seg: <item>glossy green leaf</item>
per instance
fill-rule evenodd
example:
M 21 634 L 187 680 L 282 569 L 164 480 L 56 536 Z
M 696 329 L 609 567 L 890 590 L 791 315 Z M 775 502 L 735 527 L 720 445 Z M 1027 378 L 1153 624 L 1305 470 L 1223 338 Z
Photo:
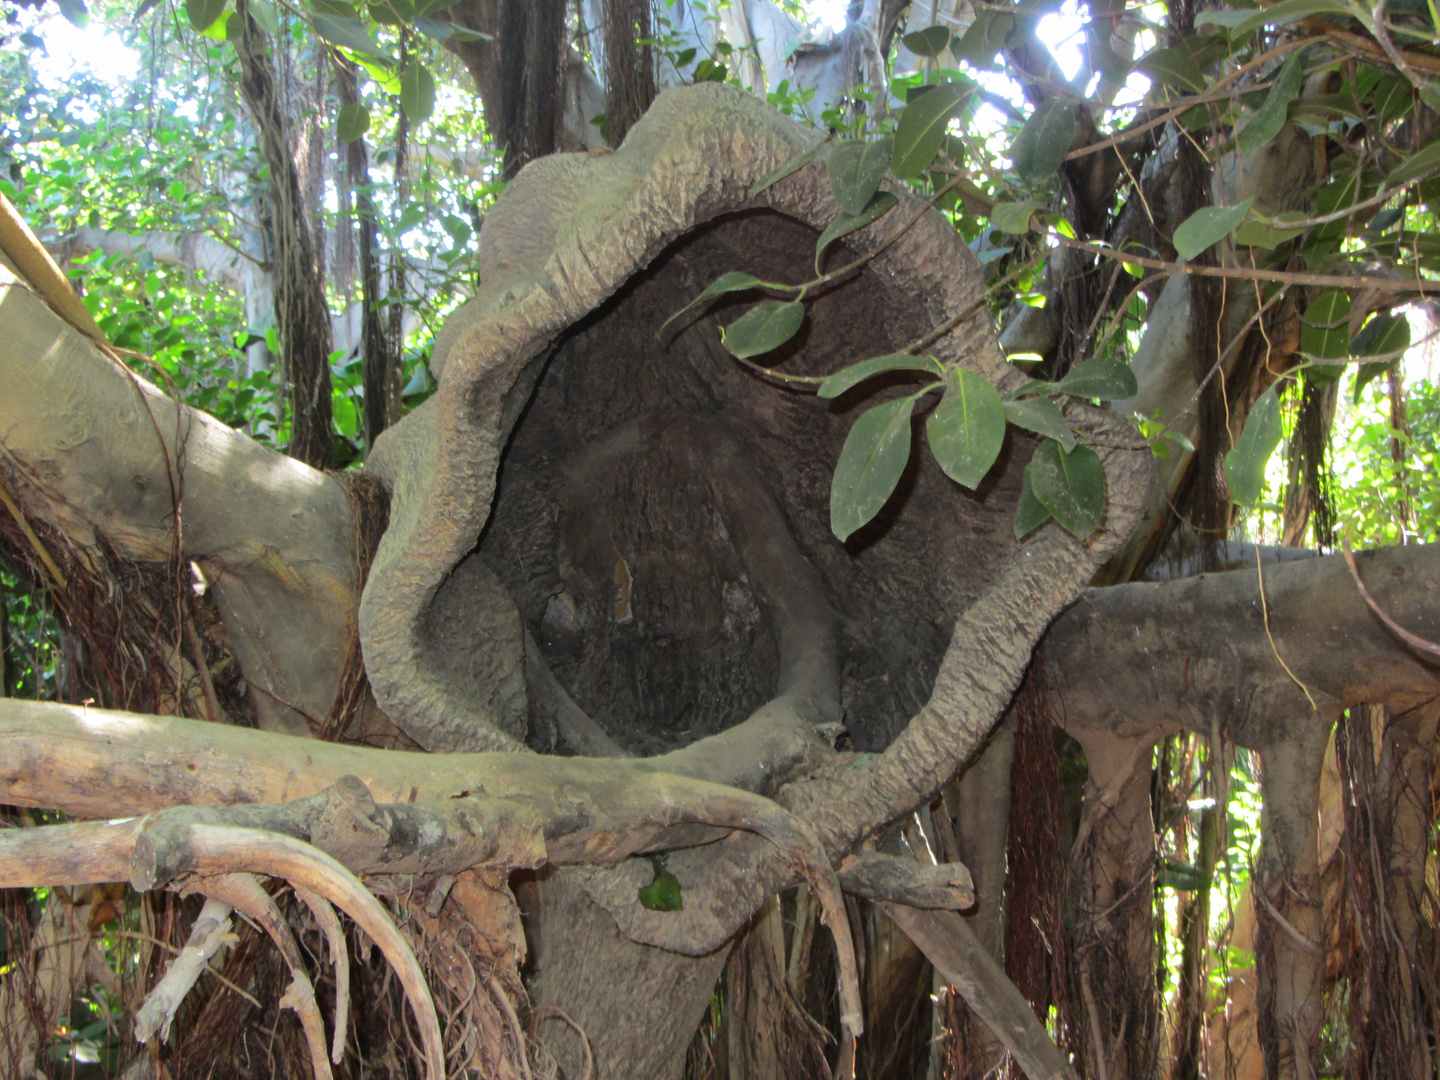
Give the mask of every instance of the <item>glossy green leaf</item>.
M 1111 401 L 1128 399 L 1138 394 L 1138 385 L 1134 374 L 1129 365 L 1111 356 L 1105 355 L 1091 358 L 1076 365 L 1058 382 L 1053 386 L 1053 392 L 1068 394 L 1078 397 Z
M 897 179 L 913 179 L 931 165 L 942 146 L 948 124 L 960 109 L 964 99 L 961 87 L 949 82 L 929 89 L 909 102 L 901 114 L 894 139 L 892 157 L 888 167 Z
M 1279 214 L 1269 222 L 1254 220 L 1243 221 L 1234 231 L 1234 239 L 1237 246 L 1257 247 L 1271 249 L 1306 232 L 1306 227 L 1286 227 L 1283 223 L 1287 220 L 1303 220 L 1308 216 L 1302 211 L 1291 211 Z
M 1393 186 L 1412 182 L 1440 170 L 1440 138 L 1428 144 L 1399 164 L 1387 177 L 1387 186 Z
M 1308 305 L 1301 317 L 1301 352 L 1312 360 L 1329 361 L 1342 360 L 1348 356 L 1350 349 L 1350 337 L 1348 329 L 1351 301 L 1346 293 L 1336 288 L 1321 294 Z M 1339 368 L 1328 371 L 1312 371 L 1311 377 L 1318 381 L 1331 381 L 1341 373 Z
M 209 29 L 218 20 L 225 9 L 227 0 L 186 0 L 185 6 L 186 14 L 192 28 L 199 32 Z
M 1328 328 L 1335 327 L 1348 322 L 1351 311 L 1351 299 L 1343 290 L 1331 289 L 1322 293 L 1308 304 L 1301 316 L 1302 323 L 1315 327 Z
M 1357 372 L 1352 398 L 1352 402 L 1356 404 L 1360 402 L 1363 391 L 1371 382 L 1392 372 L 1400 361 L 1398 359 L 1387 362 L 1380 362 L 1361 364 Z
M 827 378 L 818 388 L 817 396 L 823 399 L 833 399 L 872 377 L 887 372 L 899 370 L 936 371 L 936 362 L 928 358 L 904 353 L 896 353 L 871 358 L 846 367 Z
M 250 15 L 264 32 L 273 36 L 280 32 L 280 21 L 278 12 L 272 0 L 249 0 L 248 9 Z
M 1023 234 L 1029 231 L 1031 218 L 1041 204 L 1038 200 L 1026 200 L 1022 202 L 998 202 L 992 207 L 990 221 L 992 227 L 1009 234 Z
M 1232 499 L 1241 506 L 1253 506 L 1258 502 L 1263 491 L 1264 473 L 1267 462 L 1282 438 L 1281 412 L 1277 384 L 1266 390 L 1253 405 L 1237 444 L 1225 456 L 1225 473 Z
M 946 474 L 965 487 L 976 489 L 997 459 L 1004 441 L 1006 412 L 998 391 L 987 379 L 967 368 L 954 367 L 947 374 L 946 387 L 941 403 L 927 419 L 926 432 L 932 452 Z
M 723 330 L 725 345 L 732 354 L 740 358 L 749 358 L 769 352 L 787 342 L 799 329 L 804 319 L 805 309 L 801 301 L 787 302 L 768 300 L 756 305 Z
M 648 910 L 670 912 L 683 910 L 682 890 L 678 878 L 663 867 L 659 860 L 655 860 L 655 876 L 651 884 L 641 887 L 637 890 L 639 902 Z
M 842 542 L 875 517 L 893 492 L 909 459 L 911 440 L 911 415 L 915 399 L 906 397 L 878 405 L 865 412 L 853 425 L 842 448 L 832 479 L 831 502 L 831 529 Z
M 1180 258 L 1191 260 L 1233 231 L 1242 222 L 1255 199 L 1251 197 L 1234 207 L 1205 207 L 1197 211 L 1174 230 L 1173 243 Z
M 1051 518 L 1051 513 L 1034 493 L 1031 477 L 1031 466 L 1027 466 L 1022 475 L 1022 487 L 1014 522 L 1014 535 L 1017 540 L 1023 538 Z
M 897 197 L 890 192 L 877 191 L 861 214 L 852 216 L 843 216 L 830 223 L 817 242 L 815 256 L 816 272 L 820 273 L 820 260 L 825 249 L 833 242 L 871 224 L 891 209 L 898 201 Z
M 1005 417 L 1010 423 L 1027 430 L 1058 441 L 1068 451 L 1074 447 L 1077 439 L 1058 406 L 1047 397 L 1039 396 L 1004 402 Z
M 371 120 L 367 107 L 360 103 L 354 103 L 342 107 L 339 111 L 337 122 L 337 136 L 342 143 L 350 143 L 361 139 L 370 126 Z
M 870 142 L 852 141 L 834 145 L 828 161 L 828 174 L 832 193 L 843 215 L 852 216 L 862 213 L 876 192 L 888 166 L 894 140 L 886 138 Z
M 1380 357 L 1387 365 L 1409 348 L 1411 341 L 1411 329 L 1408 319 L 1401 315 L 1382 313 L 1371 318 L 1351 342 L 1350 354 L 1358 358 Z
M 828 143 L 825 139 L 816 143 L 808 149 L 796 155 L 777 168 L 766 173 L 750 188 L 747 197 L 752 199 L 779 181 L 797 171 L 813 160 Z
M 1103 514 L 1105 498 L 1105 481 L 1103 467 L 1097 453 L 1085 444 L 1077 444 L 1069 453 L 1055 440 L 1045 439 L 1037 449 L 1027 471 L 1035 496 L 1065 529 L 1078 538 L 1083 539 L 1091 534 L 1098 525 Z
M 939 56 L 949 45 L 951 35 L 949 29 L 940 25 L 933 25 L 905 35 L 901 39 L 906 48 L 916 55 L 932 58 Z
M 330 43 L 353 51 L 375 56 L 384 56 L 365 25 L 357 18 L 331 15 L 317 12 L 312 17 L 312 25 L 318 36 Z
M 434 109 L 436 97 L 436 85 L 433 77 L 423 65 L 411 62 L 401 71 L 400 78 L 401 89 L 400 98 L 401 105 L 406 115 L 412 124 L 419 125 L 429 118 Z
M 657 337 L 663 335 L 670 325 L 692 309 L 706 300 L 722 294 L 750 289 L 765 284 L 758 278 L 745 272 L 732 271 L 723 274 L 708 286 L 693 300 L 668 318 L 657 333 Z
M 1280 27 L 1314 15 L 1328 14 L 1349 15 L 1349 9 L 1343 0 L 1280 0 L 1282 2 L 1260 9 L 1230 29 L 1232 38 L 1237 38 L 1264 25 Z
M 1073 105 L 1048 98 L 1038 106 L 1019 132 L 1009 150 L 1014 170 L 1021 179 L 1031 181 L 1044 180 L 1057 171 L 1072 146 L 1076 124 Z
M 1141 59 L 1136 67 L 1156 81 L 1169 86 L 1175 87 L 1188 93 L 1197 93 L 1204 90 L 1206 85 L 1204 76 L 1188 51 L 1174 47 L 1164 47 L 1152 51 Z
M 975 11 L 974 20 L 961 38 L 952 48 L 953 54 L 959 59 L 965 59 L 979 67 L 988 66 L 1003 47 L 1007 36 L 1016 25 L 1013 14 L 989 8 L 980 8 Z
M 413 21 L 413 26 L 420 32 L 437 41 L 444 42 L 455 36 L 456 28 L 451 24 L 438 20 L 422 17 L 416 17 Z
M 1242 155 L 1252 155 L 1273 140 L 1285 123 L 1289 106 L 1300 90 L 1304 72 L 1301 63 L 1301 52 L 1297 51 L 1290 56 L 1281 67 L 1260 108 L 1256 110 L 1238 136 L 1238 147 Z

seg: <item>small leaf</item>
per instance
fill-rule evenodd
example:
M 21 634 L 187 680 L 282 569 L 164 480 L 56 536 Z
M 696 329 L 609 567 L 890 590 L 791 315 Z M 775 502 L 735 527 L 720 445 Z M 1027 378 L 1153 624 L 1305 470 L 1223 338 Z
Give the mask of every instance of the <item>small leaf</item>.
M 317 12 L 312 17 L 312 25 L 318 36 L 330 43 L 353 51 L 376 56 L 384 56 L 365 25 L 357 18 L 331 15 Z
M 1008 152 L 1015 171 L 1023 180 L 1036 181 L 1046 179 L 1058 170 L 1073 142 L 1076 122 L 1073 108 L 1070 104 L 1048 99 L 1038 106 L 1017 135 Z
M 763 175 L 749 190 L 746 198 L 753 198 L 786 177 L 797 171 L 813 160 L 827 144 L 827 139 L 816 143 L 808 149 L 793 157 L 780 166 Z
M 878 405 L 865 412 L 853 425 L 842 448 L 832 480 L 831 503 L 831 529 L 842 542 L 875 517 L 893 492 L 909 459 L 911 439 L 911 414 L 915 398 L 905 397 Z
M 830 223 L 817 242 L 815 258 L 816 272 L 820 273 L 820 262 L 822 254 L 828 245 L 836 240 L 868 226 L 892 208 L 898 201 L 897 197 L 890 192 L 877 191 L 861 214 L 852 216 L 843 216 Z
M 203 31 L 209 29 L 219 18 L 226 6 L 226 0 L 186 0 L 185 6 L 187 17 L 193 29 L 197 31 Z
M 1230 233 L 1241 223 L 1255 199 L 1251 197 L 1234 207 L 1205 207 L 1197 211 L 1174 230 L 1173 242 L 1177 253 L 1182 259 L 1191 260 Z
M 1301 87 L 1304 72 L 1301 63 L 1301 52 L 1294 52 L 1281 68 L 1262 105 L 1255 112 L 1239 135 L 1238 146 L 1242 155 L 1252 155 L 1273 140 L 1285 123 L 1290 102 L 1296 97 Z
M 1105 483 L 1103 467 L 1096 451 L 1083 444 L 1077 444 L 1068 454 L 1055 440 L 1045 439 L 1037 450 L 1027 470 L 1034 494 L 1064 528 L 1079 539 L 1087 538 L 1098 525 L 1103 513 L 1105 498 Z
M 1022 475 L 1022 488 L 1016 511 L 1014 526 L 1014 535 L 1017 540 L 1021 539 L 1052 517 L 1051 513 L 1034 493 L 1031 481 L 1031 466 L 1027 466 Z
M 1010 423 L 1027 430 L 1057 440 L 1068 451 L 1076 445 L 1076 438 L 1058 406 L 1046 397 L 1031 397 L 1020 400 L 1004 402 L 1005 417 Z
M 1387 186 L 1404 184 L 1429 175 L 1440 169 L 1440 138 L 1428 144 L 1401 163 L 1387 176 Z
M 1134 374 L 1128 364 L 1109 356 L 1097 356 L 1075 365 L 1066 376 L 1052 387 L 1052 392 L 1069 394 L 1078 397 L 1113 401 L 1130 399 L 1138 393 L 1138 385 Z
M 828 172 L 832 193 L 843 215 L 854 216 L 862 213 L 876 192 L 886 170 L 892 150 L 893 140 L 886 138 L 872 142 L 853 141 L 837 144 L 831 152 L 828 163 Z
M 1161 83 L 1179 88 L 1188 92 L 1199 92 L 1205 89 L 1205 79 L 1189 52 L 1180 48 L 1167 47 L 1154 50 L 1141 59 L 1136 66 L 1141 71 Z
M 951 48 L 956 58 L 968 60 L 978 67 L 988 66 L 1004 46 L 1006 38 L 1015 26 L 1015 20 L 1012 14 L 988 8 L 976 10 L 974 20 L 961 39 Z
M 682 890 L 677 878 L 664 868 L 657 858 L 654 865 L 655 876 L 651 884 L 641 887 L 637 890 L 639 902 L 648 910 L 670 912 L 683 910 Z
M 801 301 L 787 302 L 768 300 L 755 306 L 723 329 L 724 342 L 728 350 L 735 356 L 743 359 L 767 353 L 784 344 L 797 332 L 803 322 L 805 310 Z
M 1012 234 L 1023 234 L 1029 231 L 1031 218 L 1041 204 L 1038 200 L 1026 200 L 1022 202 L 996 202 L 992 208 L 990 222 L 993 227 L 1001 231 Z
M 889 371 L 904 370 L 935 371 L 935 362 L 925 357 L 902 353 L 895 353 L 871 358 L 846 367 L 827 378 L 818 388 L 817 396 L 823 399 L 833 399 L 872 377 Z
M 342 143 L 351 143 L 361 139 L 370 126 L 371 118 L 367 108 L 361 102 L 342 106 L 339 111 L 337 122 L 337 136 Z
M 932 25 L 921 30 L 906 34 L 902 39 L 906 48 L 916 55 L 932 58 L 939 56 L 949 45 L 951 34 L 947 27 L 936 25 Z
M 893 156 L 889 163 L 891 172 L 896 178 L 904 180 L 915 178 L 933 162 L 944 141 L 947 126 L 961 107 L 963 100 L 960 87 L 950 82 L 931 88 L 909 102 L 901 114 L 893 144 Z
M 419 125 L 429 118 L 433 111 L 436 97 L 436 87 L 433 77 L 423 65 L 411 63 L 404 68 L 400 75 L 401 90 L 400 100 L 402 108 L 412 124 Z
M 708 286 L 693 300 L 668 318 L 657 333 L 657 337 L 661 336 L 670 325 L 682 316 L 707 299 L 730 292 L 740 291 L 764 285 L 761 280 L 747 273 L 734 271 L 723 274 Z
M 1265 465 L 1282 438 L 1281 415 L 1277 384 L 1266 390 L 1252 407 L 1239 440 L 1225 456 L 1225 472 L 1232 499 L 1241 506 L 1252 506 L 1258 502 L 1263 491 Z
M 959 483 L 973 490 L 979 485 L 998 457 L 1004 441 L 1006 412 L 997 389 L 981 375 L 963 367 L 950 368 L 943 400 L 927 420 L 926 431 L 932 452 L 946 474 Z

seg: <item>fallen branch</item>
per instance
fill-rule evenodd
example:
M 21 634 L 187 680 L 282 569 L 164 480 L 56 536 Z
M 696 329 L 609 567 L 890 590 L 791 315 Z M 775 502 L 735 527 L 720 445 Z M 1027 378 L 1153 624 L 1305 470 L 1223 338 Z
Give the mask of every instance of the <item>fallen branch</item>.
M 163 1040 L 168 1038 L 170 1027 L 183 999 L 209 965 L 209 961 L 223 945 L 235 941 L 230 922 L 231 905 L 212 897 L 207 901 L 192 927 L 186 944 L 171 962 L 165 974 L 149 993 L 134 1018 L 134 1031 L 137 1041 L 144 1043 L 157 1034 Z

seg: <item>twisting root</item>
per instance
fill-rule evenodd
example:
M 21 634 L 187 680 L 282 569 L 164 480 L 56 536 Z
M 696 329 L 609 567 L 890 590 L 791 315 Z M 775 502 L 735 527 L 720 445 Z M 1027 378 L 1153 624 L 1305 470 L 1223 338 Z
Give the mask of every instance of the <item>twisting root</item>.
M 551 1005 L 541 1005 L 534 1008 L 531 1015 L 530 1036 L 532 1040 L 536 1037 L 536 1031 L 541 1021 L 552 1017 L 561 1020 L 572 1028 L 580 1038 L 584 1054 L 584 1069 L 581 1080 L 591 1080 L 593 1069 L 593 1057 L 588 1036 L 581 1026 L 559 1007 Z
M 291 885 L 321 896 L 340 909 L 377 944 L 399 978 L 418 1023 L 426 1065 L 426 1080 L 445 1080 L 443 1043 L 433 999 L 414 953 L 384 907 L 348 869 L 326 853 L 306 843 L 273 832 L 235 827 L 194 824 L 185 829 L 193 871 L 200 876 L 231 874 L 241 870 L 286 879 Z M 163 883 L 150 881 L 132 863 L 132 884 L 139 888 L 152 888 Z
M 336 995 L 334 1030 L 332 1039 L 331 1060 L 336 1066 L 342 1062 L 347 1033 L 350 987 L 349 956 L 342 927 L 331 905 L 323 898 L 299 886 L 293 886 L 294 893 L 311 912 L 326 939 L 331 962 L 335 971 Z
M 305 969 L 301 951 L 285 919 L 271 897 L 250 873 L 233 873 L 207 878 L 183 887 L 182 892 L 195 891 L 228 905 L 258 923 L 272 939 L 291 972 L 292 982 L 280 999 L 280 1005 L 293 1009 L 298 1015 L 307 1041 L 316 1080 L 332 1080 L 333 1075 L 326 1057 L 324 1031 L 312 983 Z

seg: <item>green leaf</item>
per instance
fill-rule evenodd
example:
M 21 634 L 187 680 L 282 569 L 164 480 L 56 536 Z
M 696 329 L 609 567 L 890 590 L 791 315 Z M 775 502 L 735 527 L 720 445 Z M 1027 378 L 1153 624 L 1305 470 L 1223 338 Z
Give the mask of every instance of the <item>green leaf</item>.
M 1046 179 L 1058 170 L 1073 142 L 1076 121 L 1073 108 L 1070 104 L 1048 99 L 1038 106 L 1017 135 L 1008 152 L 1015 171 L 1022 180 L 1035 181 Z
M 1023 234 L 1029 231 L 1031 217 L 1041 204 L 1038 200 L 1026 200 L 1022 202 L 996 202 L 992 208 L 990 222 L 993 228 L 1012 234 Z
M 1254 220 L 1243 221 L 1234 231 L 1234 239 L 1237 246 L 1256 247 L 1271 249 L 1306 232 L 1306 227 L 1285 227 L 1284 223 L 1288 220 L 1296 221 L 1305 220 L 1306 214 L 1301 211 L 1288 211 L 1278 215 L 1269 222 Z
M 828 172 L 832 193 L 843 214 L 849 216 L 861 215 L 874 195 L 885 172 L 892 152 L 893 140 L 886 138 L 871 142 L 851 141 L 835 145 L 828 160 Z
M 865 412 L 853 425 L 842 448 L 832 480 L 831 501 L 831 529 L 842 542 L 875 517 L 893 492 L 909 459 L 911 439 L 911 415 L 915 398 L 905 397 L 878 405 Z
M 731 292 L 740 291 L 764 285 L 763 281 L 747 273 L 734 271 L 723 274 L 703 290 L 696 298 L 676 312 L 663 324 L 657 333 L 657 337 L 661 336 L 671 324 L 696 306 L 713 297 Z
M 988 66 L 1003 47 L 1007 37 L 1016 24 L 1012 14 L 989 8 L 976 9 L 974 20 L 963 36 L 952 48 L 953 54 L 959 59 L 965 59 L 979 67 Z
M 337 122 L 337 136 L 342 143 L 351 143 L 361 139 L 370 126 L 371 118 L 367 108 L 361 102 L 342 106 L 339 111 Z
M 1076 443 L 1076 438 L 1058 406 L 1048 398 L 1038 396 L 1004 403 L 1005 416 L 1009 422 L 1024 429 L 1058 441 L 1068 452 Z
M 1301 316 L 1301 322 L 1311 326 L 1326 328 L 1335 327 L 1348 322 L 1351 311 L 1351 300 L 1343 290 L 1331 289 L 1322 293 L 1309 304 Z
M 918 56 L 934 58 L 939 56 L 949 45 L 951 35 L 949 29 L 940 25 L 933 25 L 920 30 L 906 34 L 902 39 L 904 46 Z
M 454 36 L 456 28 L 450 24 L 442 21 L 417 16 L 413 21 L 414 27 L 422 33 L 437 41 L 443 42 Z
M 1440 169 L 1440 138 L 1429 143 L 1397 166 L 1387 177 L 1387 186 L 1404 184 L 1429 175 Z
M 801 301 L 787 302 L 768 300 L 755 306 L 723 329 L 724 342 L 728 350 L 735 356 L 743 359 L 767 353 L 784 344 L 797 332 L 803 322 L 805 310 Z
M 83 0 L 56 0 L 56 5 L 65 19 L 78 29 L 83 30 L 90 25 L 90 16 Z
M 1068 453 L 1055 439 L 1045 439 L 1037 449 L 1027 471 L 1035 496 L 1064 528 L 1079 539 L 1089 536 L 1098 525 L 1103 513 L 1105 498 L 1105 483 L 1103 467 L 1097 453 L 1089 447 L 1079 443 Z
M 1254 201 L 1253 195 L 1236 206 L 1227 208 L 1210 206 L 1199 209 L 1174 230 L 1173 242 L 1177 253 L 1182 259 L 1191 260 L 1230 233 L 1241 223 Z
M 354 51 L 375 56 L 384 56 L 365 25 L 358 18 L 332 15 L 317 12 L 312 17 L 312 25 L 316 33 L 327 42 Z
M 926 432 L 932 452 L 946 474 L 959 483 L 973 490 L 979 485 L 998 457 L 1004 441 L 1006 412 L 998 391 L 990 382 L 976 372 L 957 366 L 949 370 L 943 400 L 926 421 Z
M 400 100 L 402 108 L 412 124 L 419 125 L 429 118 L 434 109 L 436 94 L 436 83 L 429 71 L 422 64 L 410 63 L 402 70 L 400 76 L 401 89 Z
M 897 197 L 890 192 L 876 191 L 862 213 L 852 216 L 843 216 L 830 223 L 817 242 L 815 256 L 816 273 L 820 273 L 820 262 L 822 254 L 828 245 L 834 241 L 869 225 L 891 209 L 898 201 Z
M 637 890 L 639 902 L 648 910 L 670 912 L 683 910 L 682 890 L 677 878 L 664 868 L 657 858 L 654 862 L 654 879 L 651 884 L 641 887 Z
M 1076 365 L 1052 388 L 1052 392 L 1069 394 L 1077 397 L 1107 400 L 1125 400 L 1138 394 L 1138 385 L 1134 374 L 1129 365 L 1111 356 L 1097 356 Z
M 1351 342 L 1350 354 L 1358 358 L 1373 357 L 1385 357 L 1383 362 L 1386 366 L 1391 363 L 1410 346 L 1411 332 L 1409 321 L 1403 316 L 1381 313 L 1370 319 Z
M 933 162 L 944 141 L 947 126 L 961 107 L 963 100 L 960 86 L 947 83 L 933 87 L 909 102 L 901 113 L 893 144 L 893 156 L 889 163 L 892 174 L 899 179 L 906 180 L 915 178 Z
M 1181 48 L 1166 47 L 1154 50 L 1142 58 L 1136 66 L 1140 70 L 1158 82 L 1179 88 L 1187 92 L 1199 92 L 1204 90 L 1206 85 L 1204 77 L 1189 52 Z
M 1035 494 L 1031 480 L 1031 466 L 1027 466 L 1022 475 L 1022 486 L 1014 523 L 1014 535 L 1017 540 L 1021 539 L 1052 517 L 1051 513 Z
M 132 17 L 132 23 L 137 22 L 146 14 L 158 5 L 159 0 L 140 0 Z
M 902 353 L 895 353 L 872 358 L 847 366 L 829 377 L 818 387 L 817 396 L 823 399 L 833 399 L 872 377 L 887 372 L 901 370 L 936 371 L 936 362 L 925 357 Z
M 1301 64 L 1301 52 L 1297 51 L 1290 56 L 1281 68 L 1262 105 L 1255 112 L 1239 135 L 1238 146 L 1242 156 L 1252 155 L 1273 140 L 1285 123 L 1289 104 L 1299 93 L 1304 73 Z
M 1225 456 L 1225 473 L 1232 499 L 1241 506 L 1253 506 L 1258 502 L 1263 491 L 1264 473 L 1268 460 L 1280 441 L 1283 434 L 1277 383 L 1265 391 L 1252 407 L 1239 440 Z
M 1359 404 L 1362 392 L 1368 384 L 1383 375 L 1387 375 L 1394 370 L 1399 359 L 1390 361 L 1362 364 L 1357 371 L 1352 399 L 1353 403 Z
M 1313 15 L 1327 14 L 1350 15 L 1349 7 L 1341 0 L 1282 0 L 1282 2 L 1264 8 L 1253 13 L 1230 29 L 1232 39 L 1238 38 L 1264 25 L 1280 27 Z
M 197 31 L 206 31 L 218 20 L 225 9 L 227 0 L 186 0 L 185 6 L 187 17 L 193 29 Z
M 793 157 L 780 166 L 763 175 L 749 190 L 746 198 L 753 198 L 786 177 L 797 171 L 813 160 L 828 143 L 827 139 L 816 143 L 808 149 Z

